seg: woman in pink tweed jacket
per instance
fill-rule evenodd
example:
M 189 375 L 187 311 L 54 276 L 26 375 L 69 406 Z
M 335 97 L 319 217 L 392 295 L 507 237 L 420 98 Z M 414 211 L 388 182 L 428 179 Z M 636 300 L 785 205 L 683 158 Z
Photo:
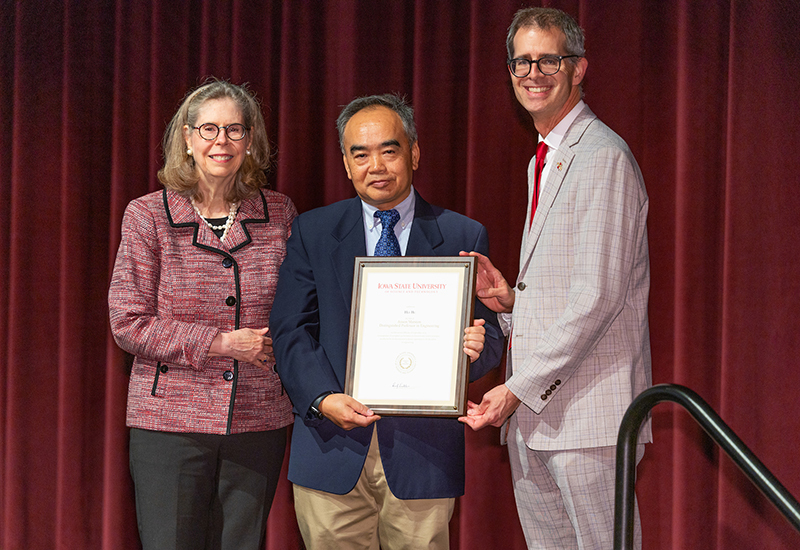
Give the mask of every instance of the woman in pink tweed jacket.
M 130 466 L 135 488 L 139 530 L 144 548 L 211 548 L 230 549 L 262 548 L 266 521 L 279 475 L 286 445 L 286 427 L 292 420 L 291 405 L 273 368 L 272 343 L 267 326 L 285 246 L 297 210 L 287 196 L 265 189 L 269 150 L 263 118 L 256 100 L 245 88 L 220 81 L 211 81 L 188 95 L 164 133 L 165 164 L 158 174 L 165 189 L 131 201 L 124 214 L 121 239 L 108 296 L 112 334 L 121 348 L 135 355 L 128 390 L 127 423 L 130 428 Z

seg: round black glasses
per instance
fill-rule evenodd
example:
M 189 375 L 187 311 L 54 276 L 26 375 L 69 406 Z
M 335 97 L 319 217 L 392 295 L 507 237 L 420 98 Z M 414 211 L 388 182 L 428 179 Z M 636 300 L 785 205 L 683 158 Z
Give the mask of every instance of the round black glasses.
M 215 140 L 221 130 L 225 130 L 228 139 L 234 141 L 238 141 L 244 138 L 247 132 L 245 126 L 238 123 L 230 124 L 227 126 L 218 126 L 212 123 L 205 123 L 193 128 L 197 130 L 202 139 L 209 141 Z
M 508 60 L 507 63 L 512 73 L 515 77 L 522 78 L 528 76 L 532 70 L 532 66 L 536 64 L 540 73 L 547 76 L 556 74 L 560 69 L 562 60 L 567 58 L 582 57 L 578 55 L 567 55 L 563 56 L 553 55 L 543 55 L 537 60 L 531 60 L 524 58 L 517 58 Z

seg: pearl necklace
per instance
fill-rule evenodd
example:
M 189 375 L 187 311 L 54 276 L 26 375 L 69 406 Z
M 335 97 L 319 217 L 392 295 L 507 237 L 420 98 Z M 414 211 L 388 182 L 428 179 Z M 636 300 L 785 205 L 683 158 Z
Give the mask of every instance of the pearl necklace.
M 227 219 L 224 225 L 217 226 L 212 224 L 202 215 L 193 198 L 191 200 L 193 208 L 200 218 L 214 231 L 224 230 L 220 240 L 223 243 L 229 230 L 232 226 L 238 211 L 239 203 L 237 202 L 231 204 Z

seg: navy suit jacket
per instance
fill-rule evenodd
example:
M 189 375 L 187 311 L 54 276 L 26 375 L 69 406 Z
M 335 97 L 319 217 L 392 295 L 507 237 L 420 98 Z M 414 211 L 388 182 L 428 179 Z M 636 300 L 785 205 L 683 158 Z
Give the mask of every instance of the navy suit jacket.
M 366 256 L 366 250 L 361 199 L 353 198 L 304 213 L 295 219 L 287 246 L 287 254 L 281 269 L 270 321 L 277 371 L 293 403 L 295 415 L 289 467 L 289 480 L 299 485 L 335 494 L 347 494 L 356 484 L 366 458 L 373 430 L 377 429 L 380 452 L 389 487 L 396 497 L 404 499 L 457 497 L 464 493 L 464 426 L 455 419 L 411 417 L 383 417 L 372 426 L 345 431 L 326 419 L 319 420 L 308 414 L 309 408 L 315 398 L 328 391 L 342 392 L 345 380 L 354 262 L 355 256 Z M 430 205 L 417 194 L 414 219 L 406 251 L 406 256 L 457 256 L 460 250 L 475 250 L 488 255 L 488 235 L 482 225 L 460 214 Z M 499 363 L 503 349 L 503 337 L 495 314 L 476 301 L 475 316 L 486 320 L 486 342 L 481 357 L 470 366 L 470 380 L 478 379 Z

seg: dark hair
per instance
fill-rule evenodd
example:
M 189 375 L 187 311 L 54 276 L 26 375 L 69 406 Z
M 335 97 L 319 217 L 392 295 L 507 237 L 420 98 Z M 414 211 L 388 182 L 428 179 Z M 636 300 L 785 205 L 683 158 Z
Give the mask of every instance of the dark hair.
M 213 79 L 187 94 L 166 129 L 162 143 L 165 165 L 158 171 L 158 179 L 167 188 L 183 195 L 202 199 L 197 186 L 198 178 L 193 157 L 186 153 L 185 127 L 191 128 L 196 125 L 199 110 L 206 101 L 227 98 L 231 99 L 237 104 L 251 140 L 249 151 L 238 173 L 234 184 L 226 200 L 236 202 L 254 195 L 261 188 L 267 186 L 266 170 L 270 162 L 270 150 L 263 117 L 258 103 L 253 94 L 243 85 L 236 85 L 226 81 Z
M 337 119 L 337 125 L 340 148 L 344 154 L 344 148 L 343 139 L 345 127 L 351 118 L 357 113 L 362 110 L 381 106 L 386 107 L 397 113 L 401 120 L 410 146 L 417 142 L 418 137 L 414 119 L 413 108 L 409 105 L 404 97 L 397 94 L 384 94 L 356 98 L 343 108 Z
M 509 61 L 514 57 L 513 46 L 513 41 L 516 34 L 523 27 L 534 27 L 544 30 L 554 28 L 560 30 L 566 37 L 565 45 L 567 54 L 585 57 L 585 49 L 584 45 L 585 39 L 584 32 L 573 18 L 565 12 L 552 8 L 532 7 L 518 10 L 508 30 L 506 44 Z M 575 63 L 575 57 L 569 60 Z

